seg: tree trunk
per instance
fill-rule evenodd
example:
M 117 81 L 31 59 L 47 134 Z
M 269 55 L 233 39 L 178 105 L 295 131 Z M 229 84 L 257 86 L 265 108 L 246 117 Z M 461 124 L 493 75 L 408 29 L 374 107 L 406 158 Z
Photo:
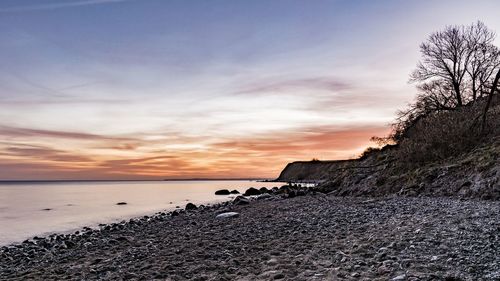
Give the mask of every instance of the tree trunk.
M 463 105 L 462 100 L 462 98 L 460 90 L 460 85 L 457 83 L 453 83 L 453 86 L 455 91 L 457 103 L 458 107 L 461 107 Z
M 500 69 L 499 69 L 496 75 L 491 88 L 490 91 L 485 107 L 482 118 L 482 132 L 484 133 L 486 127 L 487 115 L 488 112 L 492 102 L 493 96 L 498 86 L 498 85 L 500 78 Z

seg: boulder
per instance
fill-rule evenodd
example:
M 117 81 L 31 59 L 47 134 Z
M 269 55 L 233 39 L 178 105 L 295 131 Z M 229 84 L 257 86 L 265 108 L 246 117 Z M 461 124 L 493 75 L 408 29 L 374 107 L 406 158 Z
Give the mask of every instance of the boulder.
M 235 212 L 225 212 L 227 213 L 222 213 L 216 216 L 217 219 L 234 218 L 239 217 L 239 213 Z
M 250 204 L 250 200 L 247 198 L 243 196 L 238 196 L 233 200 L 233 204 L 238 205 L 246 205 Z
M 124 202 L 120 202 L 116 203 L 116 205 L 125 205 L 128 203 Z
M 222 190 L 217 190 L 215 193 L 215 195 L 229 195 L 230 193 L 230 191 L 226 189 L 220 189 Z
M 259 195 L 261 194 L 260 190 L 259 190 L 255 188 L 251 187 L 245 191 L 244 195 L 246 196 Z
M 257 199 L 266 199 L 274 197 L 270 194 L 266 193 L 265 193 L 263 194 L 262 194 L 258 196 L 257 195 Z
M 185 208 L 185 210 L 195 210 L 199 208 L 194 204 L 192 203 L 188 203 Z
M 271 191 L 269 189 L 265 187 L 261 187 L 259 190 L 261 194 L 265 193 L 269 193 Z
M 241 193 L 237 190 L 233 190 L 229 193 L 232 194 L 239 194 Z

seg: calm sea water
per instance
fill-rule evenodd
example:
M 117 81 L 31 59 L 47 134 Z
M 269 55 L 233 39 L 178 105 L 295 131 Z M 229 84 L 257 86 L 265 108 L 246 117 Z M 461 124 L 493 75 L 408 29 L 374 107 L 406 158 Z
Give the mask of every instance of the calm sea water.
M 250 187 L 272 187 L 280 184 L 249 181 L 119 181 L 115 182 L 50 182 L 0 183 L 0 246 L 21 241 L 34 236 L 42 236 L 57 232 L 66 232 L 76 230 L 86 226 L 92 227 L 102 223 L 108 223 L 165 210 L 173 210 L 178 206 L 183 207 L 189 202 L 196 204 L 208 204 L 227 200 L 233 196 L 218 196 L 213 193 L 219 189 L 236 189 L 241 192 Z M 127 205 L 115 205 L 119 202 L 127 202 Z

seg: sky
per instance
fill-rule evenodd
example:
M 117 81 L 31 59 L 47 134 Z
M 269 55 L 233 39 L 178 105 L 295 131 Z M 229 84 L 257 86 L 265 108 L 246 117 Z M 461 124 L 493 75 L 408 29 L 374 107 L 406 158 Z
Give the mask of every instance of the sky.
M 390 1 L 332 0 L 328 1 L 152 0 L 1 0 L 0 8 L 0 180 L 212 178 L 275 178 L 288 162 L 313 159 L 328 160 L 355 158 L 370 144 L 370 137 L 387 135 L 396 111 L 412 100 L 417 91 L 408 82 L 408 76 L 419 60 L 419 45 L 431 33 L 451 24 L 469 24 L 480 19 L 493 30 L 500 30 L 499 1 Z

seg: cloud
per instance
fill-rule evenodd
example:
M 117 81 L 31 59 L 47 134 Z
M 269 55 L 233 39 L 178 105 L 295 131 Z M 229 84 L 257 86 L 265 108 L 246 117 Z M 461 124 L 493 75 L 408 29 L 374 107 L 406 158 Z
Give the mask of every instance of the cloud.
M 83 0 L 81 1 L 70 1 L 51 3 L 38 4 L 34 5 L 21 6 L 17 6 L 5 8 L 0 9 L 0 13 L 22 12 L 27 11 L 50 10 L 75 7 L 82 6 L 96 5 L 116 3 L 130 1 L 132 0 Z
M 278 78 L 274 79 L 269 79 L 262 81 L 257 81 L 245 86 L 239 91 L 235 92 L 234 94 L 265 94 L 270 92 L 277 93 L 288 93 L 292 90 L 299 89 L 308 89 L 332 92 L 339 92 L 353 88 L 353 85 L 337 78 L 324 76 L 326 77 L 299 78 L 297 79 L 282 79 Z
M 252 138 L 248 138 L 217 143 L 213 146 L 217 148 L 234 150 L 240 153 L 245 152 L 250 154 L 252 152 L 269 154 L 269 156 L 286 154 L 299 155 L 305 151 L 309 151 L 313 153 L 326 153 L 332 156 L 337 152 L 346 151 L 350 153 L 369 143 L 370 136 L 384 134 L 388 129 L 387 127 L 377 126 L 368 126 L 355 128 L 345 129 L 328 126 L 321 127 L 306 127 L 282 134 L 276 134 Z M 340 155 L 346 157 L 348 155 Z
M 132 141 L 135 140 L 131 138 L 119 137 L 115 137 L 93 134 L 88 133 L 72 132 L 63 131 L 47 130 L 25 128 L 5 126 L 0 126 L 0 135 L 6 137 L 39 137 L 60 138 L 67 139 L 90 140 L 95 140 L 118 141 Z
M 3 156 L 27 158 L 36 159 L 45 161 L 64 162 L 93 162 L 93 160 L 86 156 L 75 155 L 68 152 L 62 150 L 54 149 L 48 147 L 36 146 L 26 147 L 28 146 L 10 146 L 12 147 L 7 147 L 0 151 L 0 155 Z

